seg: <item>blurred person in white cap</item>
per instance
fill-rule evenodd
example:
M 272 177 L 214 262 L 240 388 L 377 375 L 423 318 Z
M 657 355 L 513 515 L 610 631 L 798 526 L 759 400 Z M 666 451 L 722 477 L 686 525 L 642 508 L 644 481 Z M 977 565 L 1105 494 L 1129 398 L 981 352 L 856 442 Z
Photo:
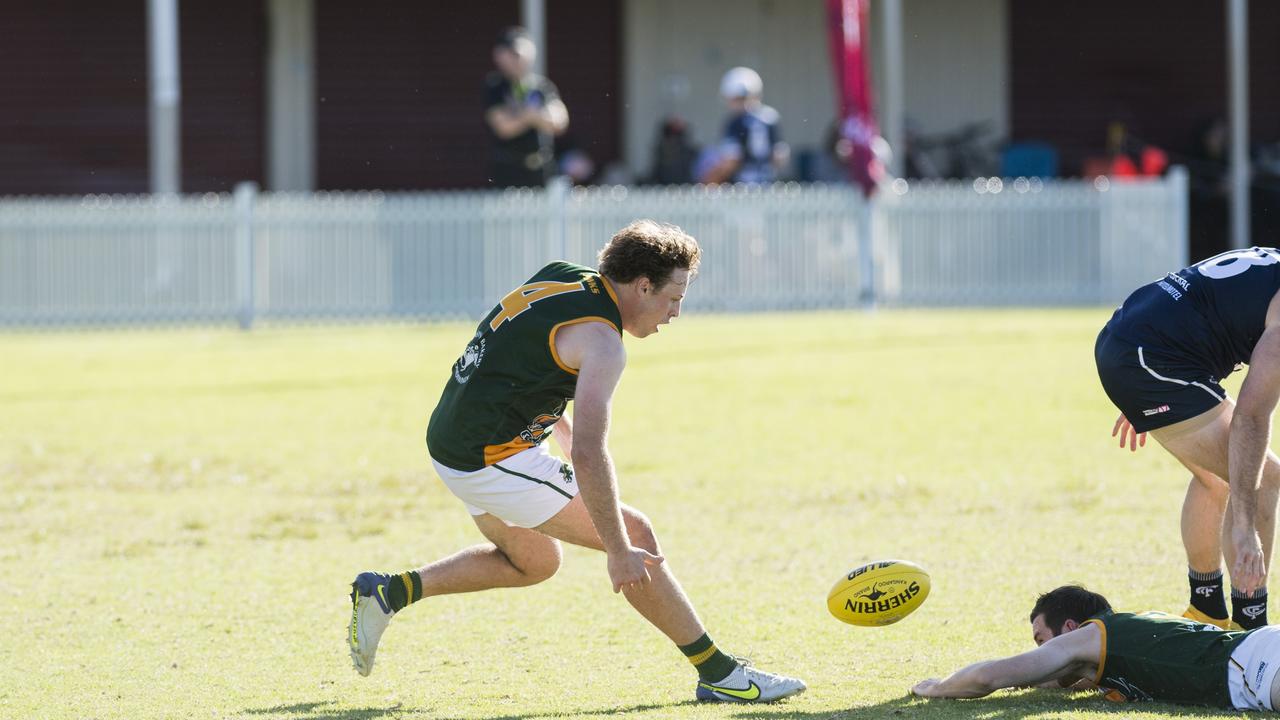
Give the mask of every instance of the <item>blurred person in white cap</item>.
M 788 145 L 781 139 L 778 111 L 762 103 L 763 84 L 758 72 L 746 67 L 733 67 L 722 77 L 720 93 L 731 112 L 716 153 L 717 160 L 701 179 L 708 183 L 734 182 L 759 184 L 775 182 L 779 170 L 787 163 L 790 154 Z
M 524 28 L 513 26 L 503 30 L 495 41 L 493 59 L 497 70 L 486 77 L 484 101 L 485 119 L 492 139 L 488 180 L 493 187 L 543 186 L 555 170 L 553 138 L 564 133 L 569 123 L 568 113 L 555 85 L 548 79 L 531 71 L 538 52 L 535 43 Z

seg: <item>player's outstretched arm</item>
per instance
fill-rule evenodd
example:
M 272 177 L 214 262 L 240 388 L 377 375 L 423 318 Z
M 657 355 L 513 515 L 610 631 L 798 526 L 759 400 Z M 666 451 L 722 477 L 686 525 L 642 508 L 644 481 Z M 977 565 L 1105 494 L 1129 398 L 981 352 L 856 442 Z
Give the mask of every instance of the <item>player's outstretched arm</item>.
M 591 322 L 567 327 L 559 331 L 555 340 L 558 355 L 572 367 L 578 367 L 578 378 L 575 390 L 572 451 L 572 459 L 582 499 L 608 557 L 608 571 L 615 592 L 649 582 L 647 567 L 661 563 L 661 557 L 631 545 L 622 517 L 615 471 L 607 447 L 611 400 L 625 364 L 625 353 L 618 333 L 607 325 Z
M 966 667 L 943 679 L 927 679 L 916 684 L 910 691 L 917 696 L 933 698 L 972 698 L 983 697 L 998 689 L 1038 685 L 1049 681 L 1081 677 L 1098 663 L 1101 647 L 1101 634 L 1095 624 L 1088 624 L 1076 630 L 1060 635 L 1031 651 L 1003 659 L 980 662 Z
M 1258 526 L 1258 494 L 1271 433 L 1272 415 L 1280 398 L 1280 323 L 1269 323 L 1255 346 L 1232 418 L 1229 439 L 1228 466 L 1232 519 L 1231 540 L 1235 550 L 1235 563 L 1231 570 L 1232 584 L 1246 593 L 1259 588 L 1265 583 L 1267 569 L 1259 533 L 1273 532 L 1273 528 Z

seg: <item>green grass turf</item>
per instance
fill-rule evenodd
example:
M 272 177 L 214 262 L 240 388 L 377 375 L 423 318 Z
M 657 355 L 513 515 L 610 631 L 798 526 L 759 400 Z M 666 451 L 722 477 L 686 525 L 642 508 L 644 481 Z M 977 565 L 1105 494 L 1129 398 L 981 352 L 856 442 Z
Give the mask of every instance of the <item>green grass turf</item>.
M 808 694 L 768 707 L 694 705 L 694 673 L 678 652 L 609 589 L 602 555 L 570 548 L 559 576 L 537 587 L 426 600 L 395 618 L 371 678 L 352 671 L 344 644 L 350 579 L 361 569 L 407 569 L 480 540 L 464 509 L 433 476 L 421 437 L 451 362 L 471 335 L 471 325 L 102 332 L 0 335 L 0 717 L 373 719 L 378 718 L 921 718 L 1156 717 L 1180 712 L 1169 705 L 1119 706 L 1091 696 L 1045 691 L 1002 692 L 985 701 L 920 701 L 904 696 L 911 683 L 971 661 L 1030 648 L 1029 607 L 1037 593 L 1070 580 L 1104 591 L 1119 609 L 1182 611 L 1187 589 L 1177 518 L 1188 475 L 1154 445 L 1132 456 L 1108 437 L 1115 414 L 1096 381 L 1091 347 L 1108 310 L 900 312 L 686 317 L 645 342 L 628 339 L 630 361 L 615 403 L 611 442 L 625 500 L 651 515 L 671 564 L 721 647 L 809 682 Z M 854 565 L 891 556 L 916 561 L 932 571 L 933 593 L 917 613 L 891 628 L 869 629 L 839 624 L 824 608 L 828 587 Z

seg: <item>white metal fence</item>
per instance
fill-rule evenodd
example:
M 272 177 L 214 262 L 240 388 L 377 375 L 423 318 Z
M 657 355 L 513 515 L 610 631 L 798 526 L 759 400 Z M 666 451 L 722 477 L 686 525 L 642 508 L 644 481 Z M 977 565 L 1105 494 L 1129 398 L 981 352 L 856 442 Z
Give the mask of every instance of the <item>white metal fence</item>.
M 923 186 L 895 185 L 868 204 L 847 187 L 782 185 L 765 188 L 604 188 L 409 194 L 360 193 L 260 194 L 244 185 L 235 194 L 176 197 L 130 196 L 0 200 L 0 324 L 12 326 L 239 321 L 304 319 L 477 317 L 548 260 L 563 258 L 592 265 L 596 251 L 616 229 L 636 218 L 651 217 L 679 224 L 699 239 L 706 257 L 687 304 L 690 310 L 732 311 L 854 307 L 870 302 L 887 305 L 1087 304 L 1119 301 L 1132 288 L 1186 263 L 1186 177 L 1179 170 L 1163 180 L 1128 184 L 988 180 Z
M 1166 178 L 1155 182 L 1061 181 L 987 179 L 912 187 L 904 192 L 888 192 L 878 199 L 874 213 L 878 277 L 877 300 L 887 304 L 932 305 L 1042 305 L 1119 303 L 1133 288 L 1187 265 L 1187 178 L 1184 170 L 1178 167 Z

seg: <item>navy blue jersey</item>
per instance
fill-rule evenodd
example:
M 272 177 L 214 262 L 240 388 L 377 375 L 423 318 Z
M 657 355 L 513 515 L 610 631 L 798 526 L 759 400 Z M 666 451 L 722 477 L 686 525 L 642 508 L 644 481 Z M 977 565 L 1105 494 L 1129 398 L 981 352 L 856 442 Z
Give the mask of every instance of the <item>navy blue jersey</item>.
M 1116 336 L 1135 344 L 1155 346 L 1168 353 L 1184 357 L 1222 379 L 1242 363 L 1247 363 L 1263 331 L 1268 304 L 1280 289 L 1280 250 L 1254 247 L 1220 254 L 1135 290 L 1114 314 L 1107 327 Z
M 773 165 L 774 148 L 782 141 L 778 127 L 779 117 L 777 111 L 768 106 L 760 105 L 730 118 L 726 126 L 721 147 L 721 154 L 741 161 L 741 165 L 733 179 L 735 182 L 754 183 L 773 182 L 776 176 Z

